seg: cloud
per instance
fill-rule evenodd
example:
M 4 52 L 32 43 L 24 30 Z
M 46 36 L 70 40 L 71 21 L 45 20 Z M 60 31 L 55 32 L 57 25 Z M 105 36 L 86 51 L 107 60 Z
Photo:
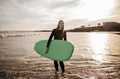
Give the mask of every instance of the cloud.
M 109 19 L 105 20 L 107 21 L 111 21 L 120 22 L 120 0 L 115 0 L 115 6 L 112 11 L 111 16 L 110 14 Z
M 62 1 L 60 0 L 56 1 L 56 0 L 51 1 L 45 0 L 0 0 L 0 18 L 1 16 L 0 21 L 0 28 L 6 27 L 13 28 L 15 25 L 16 29 L 19 27 L 26 27 L 31 26 L 29 27 L 36 26 L 34 27 L 35 29 L 40 28 L 47 27 L 49 28 L 50 26 L 53 27 L 52 25 L 55 25 L 56 23 L 59 19 L 63 19 L 67 18 L 68 13 L 66 11 L 64 8 L 68 8 L 70 7 L 77 6 L 77 2 L 79 2 L 79 0 L 66 0 Z
M 91 16 L 88 16 L 91 13 L 94 17 L 95 13 L 93 14 L 86 9 L 88 4 L 84 3 L 86 1 L 90 1 L 88 0 L 0 0 L 0 29 L 23 29 L 50 29 L 56 27 L 58 20 L 63 19 L 65 21 L 66 27 L 67 28 L 73 28 L 81 25 L 82 24 L 89 23 L 92 21 L 89 21 L 85 18 L 83 17 L 87 16 L 90 17 L 91 19 Z M 118 1 L 115 8 L 114 9 L 112 13 L 109 17 L 109 20 L 112 20 L 113 17 L 116 21 L 120 20 L 119 16 L 120 12 L 119 10 L 120 8 L 120 0 L 116 0 Z M 98 13 L 96 16 L 99 15 Z M 108 20 L 107 18 L 105 21 Z M 93 9 L 92 6 L 91 9 Z
M 72 8 L 80 4 L 77 3 L 81 0 L 60 0 L 56 1 L 58 0 L 55 1 L 50 3 L 50 5 L 48 5 L 48 9 L 52 9 L 65 8 L 71 8 L 72 6 Z
M 48 17 L 47 13 L 46 15 L 44 10 L 45 9 L 41 10 L 43 6 L 39 6 L 39 5 L 42 0 L 41 1 L 37 0 L 39 1 L 39 3 L 32 0 L 0 0 L 0 5 L 1 3 L 0 8 L 0 28 L 4 28 L 8 29 L 8 27 L 11 28 L 15 26 L 17 30 L 19 26 L 20 27 L 26 27 L 30 26 L 32 28 L 36 26 L 36 30 L 38 27 L 38 25 L 40 29 L 41 26 L 40 25 L 45 24 L 43 23 L 47 21 L 48 20 L 44 19 Z

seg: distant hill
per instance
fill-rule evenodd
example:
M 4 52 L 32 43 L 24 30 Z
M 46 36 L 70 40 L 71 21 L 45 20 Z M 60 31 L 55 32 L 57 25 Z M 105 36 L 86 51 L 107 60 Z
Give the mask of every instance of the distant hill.
M 79 28 L 75 28 L 67 31 L 74 32 L 85 32 L 98 31 L 120 31 L 120 23 L 114 22 L 103 22 L 103 25 L 100 25 L 98 22 L 98 26 L 85 27 L 84 25 L 84 27 L 82 26 Z

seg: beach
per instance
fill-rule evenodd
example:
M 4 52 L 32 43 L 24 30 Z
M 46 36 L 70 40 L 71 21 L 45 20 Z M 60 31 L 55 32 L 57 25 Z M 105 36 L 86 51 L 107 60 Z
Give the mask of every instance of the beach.
M 117 33 L 99 32 L 67 32 L 67 41 L 71 42 L 74 46 L 75 47 L 74 52 L 72 56 L 69 60 L 64 62 L 65 66 L 66 74 L 67 77 L 62 79 L 120 79 L 120 33 L 115 34 Z M 56 78 L 54 76 L 54 65 L 53 60 L 51 60 L 42 56 L 41 56 L 35 52 L 33 48 L 34 48 L 35 43 L 40 40 L 45 40 L 49 38 L 50 32 L 13 32 L 11 33 L 7 32 L 2 33 L 1 31 L 0 36 L 0 79 L 57 79 L 61 79 L 60 75 Z

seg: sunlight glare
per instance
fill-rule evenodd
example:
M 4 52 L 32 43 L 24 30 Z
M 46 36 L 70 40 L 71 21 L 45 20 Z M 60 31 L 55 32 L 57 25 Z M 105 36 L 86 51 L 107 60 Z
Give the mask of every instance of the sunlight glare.
M 79 6 L 78 6 L 71 12 L 71 16 L 73 17 L 85 19 L 90 20 L 96 20 L 108 18 L 112 11 L 115 6 L 115 0 L 82 0 L 81 2 L 80 0 Z
M 106 52 L 105 47 L 106 49 L 107 38 L 107 34 L 99 34 L 93 33 L 89 35 L 90 46 L 91 46 L 93 53 L 93 59 L 95 59 L 97 61 L 102 61 L 104 59 Z

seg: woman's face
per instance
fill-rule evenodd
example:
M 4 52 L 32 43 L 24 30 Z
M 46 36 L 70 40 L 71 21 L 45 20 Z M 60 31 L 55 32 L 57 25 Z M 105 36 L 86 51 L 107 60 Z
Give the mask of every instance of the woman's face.
M 64 26 L 64 22 L 63 21 L 59 21 L 59 29 L 62 29 Z

